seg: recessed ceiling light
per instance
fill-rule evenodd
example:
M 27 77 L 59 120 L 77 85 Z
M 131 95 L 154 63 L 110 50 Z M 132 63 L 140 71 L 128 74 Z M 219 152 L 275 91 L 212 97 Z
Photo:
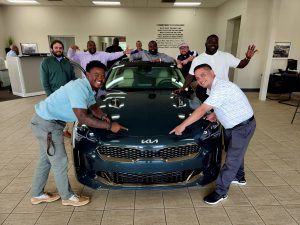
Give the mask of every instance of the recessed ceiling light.
M 118 6 L 122 4 L 118 1 L 93 1 L 92 0 L 93 4 L 97 5 L 108 6 Z
M 33 0 L 7 0 L 8 2 L 18 4 L 39 4 L 37 1 Z
M 201 4 L 201 2 L 176 2 L 175 1 L 174 6 L 178 6 L 181 7 L 179 6 L 184 7 L 194 7 L 202 5 Z

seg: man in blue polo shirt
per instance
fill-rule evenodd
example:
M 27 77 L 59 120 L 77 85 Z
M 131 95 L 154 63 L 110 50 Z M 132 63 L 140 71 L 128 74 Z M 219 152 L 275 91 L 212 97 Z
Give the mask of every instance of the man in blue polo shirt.
M 63 205 L 80 206 L 87 204 L 90 201 L 88 197 L 82 196 L 80 197 L 74 194 L 70 187 L 67 172 L 68 165 L 64 142 L 62 133 L 66 122 L 72 122 L 77 120 L 81 123 L 86 125 L 92 127 L 110 130 L 115 133 L 127 129 L 115 122 L 111 123 L 110 121 L 102 111 L 96 104 L 95 97 L 96 92 L 104 84 L 105 76 L 106 66 L 99 61 L 92 61 L 86 65 L 86 78 L 71 81 L 57 90 L 44 100 L 35 105 L 35 111 L 31 123 L 33 132 L 39 141 L 40 151 L 39 159 L 33 180 L 32 189 L 32 194 L 31 203 L 36 204 L 55 201 L 61 198 Z M 52 169 L 57 187 L 59 193 L 45 193 L 44 190 L 50 169 Z M 88 115 L 87 111 L 89 108 L 92 112 L 93 116 Z

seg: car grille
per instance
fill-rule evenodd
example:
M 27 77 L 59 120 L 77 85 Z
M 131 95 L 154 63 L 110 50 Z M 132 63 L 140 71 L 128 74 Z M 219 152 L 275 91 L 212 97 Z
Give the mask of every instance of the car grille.
M 193 154 L 198 153 L 200 149 L 199 145 L 195 144 L 190 144 L 188 145 L 184 145 L 171 147 L 167 147 L 159 149 L 141 149 L 124 147 L 114 146 L 109 146 L 103 145 L 98 147 L 97 150 L 101 157 L 102 156 L 123 159 L 135 160 L 143 158 L 144 159 L 146 158 L 151 159 L 155 158 L 168 159 L 176 158 L 186 156 Z
M 200 169 L 198 170 L 186 170 L 180 171 L 164 172 L 160 172 L 144 174 L 133 173 L 115 172 L 106 172 L 102 171 L 97 173 L 97 175 L 103 178 L 110 183 L 119 184 L 126 184 L 145 185 L 162 184 L 175 183 L 187 181 L 189 177 L 190 178 L 200 173 Z

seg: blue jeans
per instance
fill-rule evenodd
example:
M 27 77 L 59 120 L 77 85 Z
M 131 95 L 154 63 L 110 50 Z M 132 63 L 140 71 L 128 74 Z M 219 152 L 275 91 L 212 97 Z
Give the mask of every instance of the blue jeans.
M 42 195 L 44 192 L 44 188 L 47 182 L 48 177 L 50 169 L 52 169 L 54 175 L 55 181 L 59 194 L 63 200 L 69 199 L 73 194 L 69 183 L 68 176 L 68 162 L 67 155 L 65 149 L 63 135 L 63 130 L 66 124 L 62 122 L 50 121 L 45 120 L 36 114 L 34 114 L 31 122 L 31 126 L 33 133 L 36 137 L 38 139 L 40 151 L 39 152 L 39 157 L 32 185 L 32 196 L 35 197 Z M 47 155 L 47 137 L 49 132 L 51 132 L 52 136 L 53 145 L 50 147 L 49 151 L 51 155 Z

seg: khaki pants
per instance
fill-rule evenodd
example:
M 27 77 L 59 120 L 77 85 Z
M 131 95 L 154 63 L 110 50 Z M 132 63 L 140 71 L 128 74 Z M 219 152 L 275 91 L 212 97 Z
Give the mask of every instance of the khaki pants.
M 68 162 L 67 155 L 65 149 L 63 135 L 63 130 L 65 126 L 65 122 L 49 121 L 45 120 L 34 113 L 31 123 L 32 130 L 39 142 L 39 157 L 32 185 L 32 196 L 35 197 L 39 196 L 44 193 L 44 188 L 47 182 L 48 176 L 51 168 L 54 175 L 56 185 L 59 193 L 62 199 L 65 200 L 69 199 L 73 194 L 73 193 L 70 187 L 67 172 L 68 174 Z M 50 131 L 52 135 L 53 146 L 49 150 L 52 156 L 47 155 L 47 136 Z

